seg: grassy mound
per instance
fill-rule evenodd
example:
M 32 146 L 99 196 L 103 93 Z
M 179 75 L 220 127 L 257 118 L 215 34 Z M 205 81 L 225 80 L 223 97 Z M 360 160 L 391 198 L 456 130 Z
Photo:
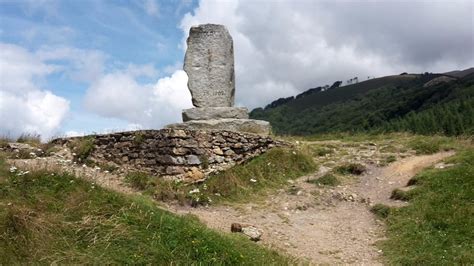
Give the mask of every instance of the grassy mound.
M 35 172 L 27 173 L 7 167 L 4 162 L 0 163 L 0 264 L 56 263 L 67 264 L 103 264 L 107 263 L 120 264 L 248 264 L 254 265 L 275 264 L 289 264 L 288 259 L 253 243 L 239 235 L 221 234 L 207 228 L 191 216 L 179 217 L 156 207 L 151 201 L 142 197 L 132 198 L 100 188 L 91 183 L 78 179 L 71 175 L 45 172 Z
M 387 217 L 388 229 L 388 240 L 382 243 L 382 247 L 387 258 L 392 264 L 407 265 L 450 265 L 454 264 L 469 265 L 474 263 L 474 254 L 473 250 L 474 242 L 474 209 L 474 148 L 462 152 L 451 160 L 456 166 L 441 170 L 434 169 L 425 171 L 415 178 L 417 187 L 410 191 L 410 205 L 399 209 L 392 209 L 383 215 Z

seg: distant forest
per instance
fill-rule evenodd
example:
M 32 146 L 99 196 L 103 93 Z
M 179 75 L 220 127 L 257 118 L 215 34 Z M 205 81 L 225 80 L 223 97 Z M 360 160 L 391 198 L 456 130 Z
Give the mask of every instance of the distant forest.
M 318 88 L 309 90 L 295 97 L 279 99 L 263 108 L 254 109 L 250 114 L 251 118 L 270 121 L 276 134 L 307 135 L 320 133 L 341 132 L 382 132 L 403 131 L 421 134 L 474 135 L 474 72 L 461 77 L 427 73 L 421 74 L 409 74 L 403 73 L 402 75 L 390 76 L 374 79 L 342 87 L 338 81 L 330 87 L 322 90 Z

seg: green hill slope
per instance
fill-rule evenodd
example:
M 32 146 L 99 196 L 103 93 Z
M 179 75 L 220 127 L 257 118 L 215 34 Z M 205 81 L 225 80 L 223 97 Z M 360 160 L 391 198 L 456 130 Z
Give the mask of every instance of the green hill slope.
M 434 74 L 426 73 L 419 75 L 407 75 L 389 76 L 370 80 L 347 86 L 330 89 L 326 91 L 319 91 L 287 101 L 277 106 L 255 109 L 250 113 L 251 118 L 265 120 L 271 122 L 274 132 L 278 134 L 309 135 L 317 133 L 363 131 L 407 131 L 424 134 L 434 134 L 438 133 L 450 135 L 473 134 L 474 130 L 474 74 L 469 74 L 460 78 L 446 76 L 442 74 Z

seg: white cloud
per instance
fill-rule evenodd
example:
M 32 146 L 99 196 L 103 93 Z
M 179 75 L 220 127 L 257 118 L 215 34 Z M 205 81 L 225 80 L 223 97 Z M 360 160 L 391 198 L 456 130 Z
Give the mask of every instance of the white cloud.
M 181 121 L 181 110 L 192 107 L 191 96 L 187 86 L 188 77 L 184 71 L 178 70 L 169 77 L 162 78 L 154 85 L 152 101 L 153 107 L 152 111 L 156 120 L 162 120 L 153 122 L 158 125 L 164 125 L 170 123 Z
M 105 61 L 107 57 L 103 52 L 96 50 L 86 50 L 74 48 L 72 47 L 63 46 L 59 47 L 48 47 L 40 49 L 36 53 L 40 61 L 55 63 L 58 67 L 62 65 L 62 70 L 71 78 L 75 80 L 90 83 L 96 80 L 103 75 Z M 67 65 L 63 65 L 65 61 Z
M 389 75 L 404 72 L 432 72 L 466 68 L 474 65 L 474 41 L 472 37 L 472 21 L 473 3 L 469 1 L 458 1 L 454 4 L 443 2 L 430 3 L 422 2 L 377 1 L 373 2 L 279 1 L 223 1 L 201 0 L 198 7 L 191 13 L 186 14 L 180 23 L 185 37 L 182 42 L 183 48 L 191 25 L 214 23 L 226 25 L 234 39 L 234 44 L 236 71 L 236 103 L 252 108 L 263 105 L 279 97 L 294 95 L 309 88 L 332 83 L 337 80 L 344 80 L 357 76 L 361 77 Z
M 43 62 L 40 58 L 19 46 L 4 43 L 0 43 L 0 119 L 2 122 L 0 125 L 0 134 L 11 137 L 16 137 L 23 133 L 35 133 L 40 134 L 44 140 L 56 133 L 67 114 L 69 109 L 69 101 L 61 97 L 55 95 L 51 92 L 40 87 L 47 75 L 57 71 L 57 67 Z
M 72 137 L 83 136 L 87 135 L 83 132 L 80 132 L 72 130 L 68 131 L 66 131 L 64 135 L 67 137 Z
M 87 109 L 102 116 L 122 119 L 130 122 L 132 127 L 145 128 L 160 128 L 166 124 L 179 121 L 182 109 L 191 107 L 191 100 L 189 91 L 187 89 L 187 75 L 181 70 L 177 71 L 169 77 L 165 77 L 161 79 L 155 84 L 141 84 L 138 80 L 139 75 L 135 70 L 140 67 L 136 66 L 133 68 L 128 68 L 110 73 L 105 75 L 91 85 L 86 94 L 84 102 Z

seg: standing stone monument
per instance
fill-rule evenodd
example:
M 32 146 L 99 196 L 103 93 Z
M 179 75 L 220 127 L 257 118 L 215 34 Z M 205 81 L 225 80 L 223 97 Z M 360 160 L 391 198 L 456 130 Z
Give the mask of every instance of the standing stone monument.
M 183 123 L 168 125 L 167 128 L 173 128 L 203 130 L 225 130 L 245 132 L 268 135 L 270 131 L 270 124 L 266 121 L 248 119 L 248 112 L 247 108 L 241 107 L 234 107 L 235 83 L 233 41 L 231 36 L 227 30 L 223 25 L 209 24 L 204 24 L 191 27 L 187 43 L 188 47 L 186 53 L 184 63 L 184 70 L 188 76 L 188 87 L 191 93 L 192 98 L 192 102 L 195 107 L 183 110 Z

